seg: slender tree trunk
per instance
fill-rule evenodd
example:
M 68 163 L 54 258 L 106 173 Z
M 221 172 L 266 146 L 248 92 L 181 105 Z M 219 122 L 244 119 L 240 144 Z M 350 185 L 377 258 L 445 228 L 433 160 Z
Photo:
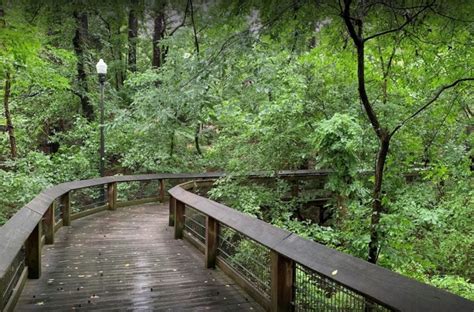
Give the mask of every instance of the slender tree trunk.
M 385 212 L 382 203 L 382 186 L 384 173 L 384 169 L 387 155 L 388 155 L 390 142 L 390 138 L 387 133 L 380 140 L 380 147 L 377 156 L 375 172 L 375 177 L 373 193 L 373 199 L 370 232 L 370 239 L 368 251 L 368 261 L 372 263 L 376 263 L 378 258 L 380 238 L 380 231 L 378 228 L 380 221 L 381 213 Z
M 136 50 L 138 31 L 138 21 L 137 17 L 136 12 L 137 1 L 132 1 L 130 11 L 129 9 L 128 28 L 128 69 L 132 72 L 136 72 L 137 68 L 137 61 Z
M 190 10 L 192 25 L 194 37 L 194 41 L 195 49 L 198 57 L 199 59 L 200 50 L 199 43 L 197 35 L 197 29 L 194 17 L 194 9 L 192 0 L 188 0 Z
M 4 16 L 5 14 L 2 4 L 1 0 L 0 2 L 0 27 L 4 27 L 5 25 Z
M 173 130 L 172 134 L 171 132 L 170 141 L 170 149 L 169 156 L 172 157 L 174 152 L 175 144 L 175 131 Z
M 164 8 L 162 8 L 157 14 L 154 20 L 153 46 L 153 51 L 152 66 L 156 68 L 160 68 L 164 62 L 165 52 L 161 50 L 160 42 L 164 37 L 166 27 L 165 20 Z
M 199 155 L 202 155 L 202 152 L 200 147 L 199 138 L 201 130 L 201 125 L 199 122 L 196 128 L 195 137 L 195 146 L 196 150 Z
M 88 35 L 88 17 L 87 13 L 81 12 L 74 12 L 74 17 L 76 21 L 76 26 L 75 35 L 73 39 L 73 43 L 74 49 L 77 59 L 77 74 L 78 90 L 77 94 L 79 95 L 81 101 L 82 113 L 84 117 L 91 121 L 93 120 L 94 114 L 93 107 L 91 103 L 90 99 L 88 95 L 88 89 L 86 69 L 86 42 Z
M 372 199 L 372 212 L 370 228 L 370 241 L 368 247 L 368 261 L 375 264 L 379 253 L 380 237 L 380 232 L 379 225 L 381 214 L 385 211 L 382 202 L 382 185 L 386 158 L 388 154 L 391 137 L 387 129 L 382 127 L 374 110 L 369 100 L 365 84 L 365 42 L 363 36 L 363 20 L 352 17 L 350 13 L 351 0 L 344 0 L 344 8 L 341 15 L 347 27 L 350 36 L 356 46 L 357 54 L 357 65 L 358 87 L 359 97 L 371 125 L 379 141 L 379 149 L 377 154 L 375 170 L 375 178 Z
M 9 101 L 11 93 L 11 78 L 10 73 L 11 72 L 7 71 L 5 76 L 4 95 L 4 110 L 6 121 L 6 125 L 10 143 L 10 154 L 13 159 L 17 157 L 17 149 L 13 123 L 12 120 L 9 107 Z

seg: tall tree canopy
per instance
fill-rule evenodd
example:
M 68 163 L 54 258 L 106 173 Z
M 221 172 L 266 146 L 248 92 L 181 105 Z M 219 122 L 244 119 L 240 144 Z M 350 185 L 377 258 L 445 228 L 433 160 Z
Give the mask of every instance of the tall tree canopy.
M 3 103 L 0 143 L 0 192 L 0 222 L 4 221 L 43 187 L 64 181 L 98 176 L 98 112 L 99 91 L 95 65 L 101 57 L 109 64 L 106 87 L 106 174 L 224 170 L 231 173 L 293 169 L 332 169 L 323 191 L 330 199 L 327 207 L 330 217 L 322 221 L 304 210 L 306 199 L 281 200 L 291 187 L 282 182 L 268 189 L 229 178 L 217 182 L 211 196 L 245 212 L 325 244 L 418 279 L 472 298 L 474 270 L 470 261 L 474 247 L 472 171 L 474 167 L 472 109 L 474 76 L 473 33 L 474 2 L 470 1 L 411 0 L 407 1 L 354 1 L 266 0 L 226 1 L 185 0 L 59 1 L 3 1 L 0 5 L 0 93 Z M 407 183 L 407 176 L 416 176 Z

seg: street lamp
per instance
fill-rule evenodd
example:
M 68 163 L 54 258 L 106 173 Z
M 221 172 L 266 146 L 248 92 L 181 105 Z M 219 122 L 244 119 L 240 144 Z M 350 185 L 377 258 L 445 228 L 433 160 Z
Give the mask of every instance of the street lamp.
M 99 168 L 101 178 L 105 175 L 105 169 L 104 165 L 105 159 L 105 148 L 104 125 L 104 87 L 106 79 L 107 68 L 107 64 L 101 58 L 96 65 L 96 67 L 99 79 L 100 89 L 100 157 Z

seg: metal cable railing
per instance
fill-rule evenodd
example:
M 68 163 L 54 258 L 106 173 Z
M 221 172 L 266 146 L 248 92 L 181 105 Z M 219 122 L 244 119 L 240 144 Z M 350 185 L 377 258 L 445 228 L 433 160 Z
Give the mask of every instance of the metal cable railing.
M 327 311 L 335 311 L 339 312 L 348 311 L 360 312 L 373 311 L 390 311 L 390 310 L 374 302 L 338 283 L 302 265 L 295 263 L 294 295 L 294 299 L 292 303 L 295 311 L 306 311 L 310 312 Z
M 175 239 L 188 238 L 182 234 L 187 231 L 194 237 L 198 237 L 204 250 L 206 268 L 218 266 L 228 274 L 265 308 L 272 311 L 361 311 L 474 311 L 474 303 L 461 297 L 405 277 L 401 275 L 288 232 L 226 206 L 186 190 L 195 188 L 190 182 L 182 186 L 177 186 L 170 190 L 170 225 L 174 225 Z M 199 221 L 190 216 L 200 214 Z
M 185 231 L 195 238 L 201 243 L 204 244 L 205 242 L 205 238 L 206 226 L 205 222 L 206 218 L 203 214 L 192 208 L 186 205 L 185 210 Z
M 219 227 L 218 242 L 218 256 L 239 273 L 260 291 L 265 296 L 270 298 L 271 283 L 270 278 L 270 259 L 269 250 L 263 246 L 228 227 L 223 225 Z

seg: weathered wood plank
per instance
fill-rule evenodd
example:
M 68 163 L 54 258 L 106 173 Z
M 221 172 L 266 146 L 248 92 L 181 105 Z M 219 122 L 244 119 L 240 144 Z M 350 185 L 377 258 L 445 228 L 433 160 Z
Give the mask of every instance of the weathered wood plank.
M 290 259 L 281 255 L 274 251 L 271 251 L 270 255 L 271 259 L 271 305 L 272 311 L 281 312 L 290 311 L 292 307 L 293 295 L 294 266 L 294 262 Z
M 55 230 L 54 232 L 55 220 L 55 209 L 56 201 L 53 201 L 50 205 L 44 216 L 44 221 L 45 229 L 44 227 L 45 240 L 45 244 L 54 244 L 54 236 Z
M 36 279 L 40 278 L 41 274 L 42 264 L 41 253 L 41 249 L 42 242 L 41 244 L 42 234 L 42 222 L 38 222 L 38 223 L 34 230 L 30 234 L 28 238 L 25 243 L 25 253 L 26 251 L 25 260 L 25 264 L 28 268 L 28 278 L 32 279 Z
M 165 180 L 161 179 L 159 181 L 160 186 L 159 191 L 160 202 L 163 203 L 164 203 L 165 195 L 165 190 L 164 181 Z
M 474 311 L 474 302 L 426 284 L 414 280 L 347 254 L 338 251 L 278 228 L 260 220 L 251 217 L 224 205 L 184 190 L 179 185 L 169 190 L 170 195 L 204 214 L 233 229 L 274 251 L 293 260 L 314 271 L 376 302 L 395 310 L 408 311 L 447 311 L 451 310 L 462 311 Z
M 187 242 L 183 240 L 174 240 L 173 232 L 168 226 L 167 206 L 150 204 L 137 207 L 128 207 L 113 211 L 106 210 L 98 214 L 75 221 L 73 227 L 63 227 L 57 233 L 55 245 L 45 246 L 43 261 L 43 276 L 37 280 L 28 280 L 17 306 L 17 311 L 64 311 L 74 309 L 102 311 L 115 311 L 119 309 L 157 311 L 170 309 L 174 311 L 198 311 L 202 310 L 221 311 L 262 310 L 252 298 L 244 293 L 233 281 L 219 270 L 207 270 L 202 265 L 203 255 Z
M 175 206 L 174 217 L 175 226 L 174 227 L 175 231 L 174 238 L 177 239 L 182 239 L 183 237 L 183 232 L 185 225 L 185 206 L 183 202 L 176 200 Z
M 175 198 L 171 196 L 170 198 L 169 205 L 169 226 L 174 226 L 174 218 L 175 212 L 176 200 Z
M 215 219 L 211 217 L 206 217 L 206 227 L 205 262 L 205 268 L 214 268 L 216 263 L 218 243 L 219 223 Z
M 71 207 L 70 192 L 68 192 L 62 195 L 60 200 L 62 205 L 61 209 L 62 214 L 63 226 L 70 226 L 71 222 Z
M 5 312 L 11 312 L 15 311 L 15 307 L 18 301 L 25 284 L 27 279 L 28 273 L 28 269 L 29 268 L 25 267 L 22 272 L 16 285 L 13 290 L 13 291 L 4 309 Z
M 107 186 L 107 193 L 108 209 L 113 210 L 117 209 L 116 208 L 117 198 L 117 183 L 115 182 L 111 183 L 108 183 Z

